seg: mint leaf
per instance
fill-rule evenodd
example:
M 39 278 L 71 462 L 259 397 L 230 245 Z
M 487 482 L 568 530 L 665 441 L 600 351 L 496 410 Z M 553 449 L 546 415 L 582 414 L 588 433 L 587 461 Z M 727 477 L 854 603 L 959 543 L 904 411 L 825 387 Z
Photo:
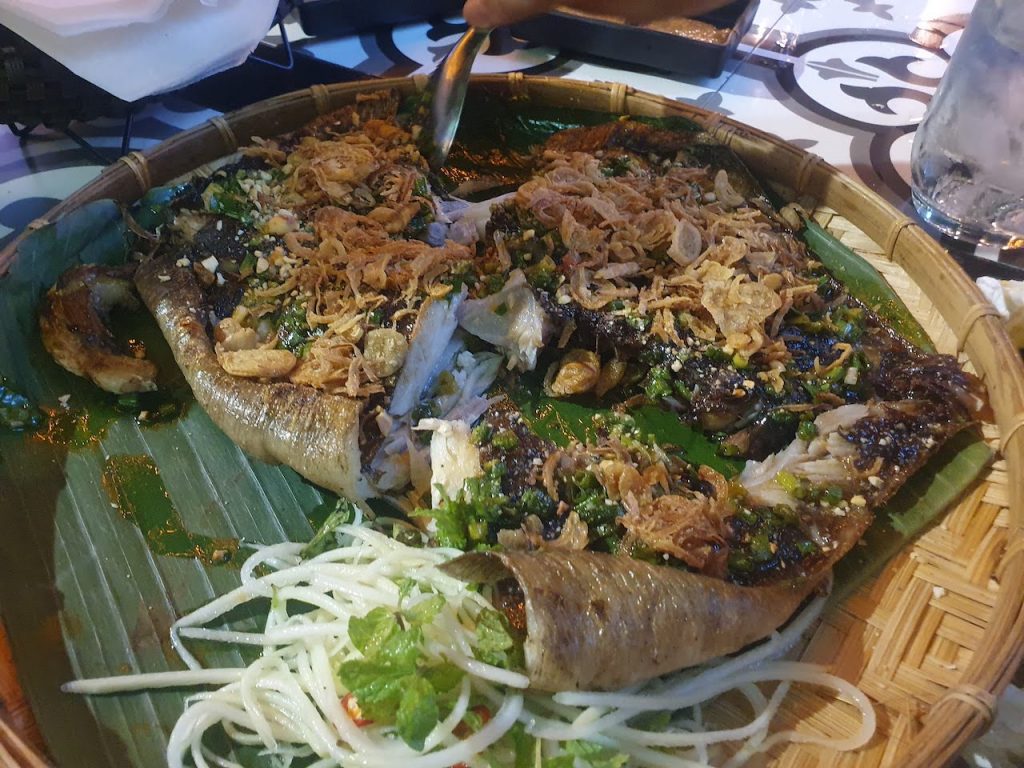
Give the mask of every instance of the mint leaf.
M 459 685 L 465 673 L 461 669 L 450 663 L 443 663 L 438 665 L 423 668 L 421 671 L 422 676 L 431 684 L 436 692 L 440 694 L 446 693 L 452 690 Z
M 410 676 L 403 680 L 404 689 L 395 719 L 399 735 L 410 747 L 418 751 L 423 749 L 427 737 L 437 724 L 439 719 L 439 711 L 436 693 L 431 684 L 422 677 Z
M 410 623 L 417 626 L 421 626 L 432 622 L 444 607 L 446 603 L 446 599 L 441 595 L 435 595 L 420 601 L 406 609 L 403 613 Z
M 629 756 L 591 742 L 581 741 L 568 741 L 563 746 L 564 750 L 570 755 L 581 758 L 590 768 L 623 768 L 629 760 Z
M 438 546 L 464 550 L 468 547 L 467 519 L 469 506 L 468 502 L 462 503 L 446 500 L 438 507 L 434 509 L 419 509 L 413 512 L 413 516 L 433 517 L 435 524 L 435 531 L 433 535 Z M 461 498 L 462 491 L 458 494 Z
M 408 598 L 412 591 L 416 586 L 417 582 L 413 579 L 406 577 L 399 577 L 395 582 L 399 587 L 399 595 L 398 604 L 400 608 L 406 598 Z
M 396 714 L 402 698 L 404 687 L 408 674 L 404 671 L 391 669 L 378 663 L 364 660 L 350 660 L 342 664 L 339 669 L 339 678 L 344 686 L 353 694 L 365 718 L 380 723 L 391 723 L 395 721 Z
M 542 764 L 544 768 L 574 768 L 575 762 L 575 757 L 571 755 L 563 755 L 553 758 L 545 758 Z
M 384 607 L 378 607 L 369 612 L 366 616 L 353 618 L 349 620 L 348 628 L 349 636 L 353 644 L 368 660 L 376 657 L 385 643 L 394 636 L 401 631 L 396 616 L 388 609 Z
M 510 660 L 509 651 L 514 648 L 515 642 L 506 627 L 502 616 L 499 612 L 489 609 L 484 609 L 477 618 L 476 625 L 476 635 L 475 654 L 478 659 L 486 663 L 507 668 Z
M 415 671 L 416 664 L 421 655 L 421 647 L 423 639 L 422 630 L 417 626 L 393 635 L 386 639 L 381 645 L 374 658 L 389 668 L 408 674 Z

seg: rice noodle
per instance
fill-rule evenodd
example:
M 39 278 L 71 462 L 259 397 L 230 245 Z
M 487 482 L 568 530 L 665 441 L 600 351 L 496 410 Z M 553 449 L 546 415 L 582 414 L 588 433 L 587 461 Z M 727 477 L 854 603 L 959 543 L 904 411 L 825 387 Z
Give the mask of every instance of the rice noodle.
M 814 598 L 784 629 L 750 650 L 699 669 L 682 672 L 616 692 L 565 692 L 553 695 L 524 691 L 530 681 L 518 672 L 487 664 L 474 656 L 476 633 L 464 618 L 490 606 L 485 596 L 441 572 L 438 566 L 459 554 L 456 550 L 411 548 L 359 524 L 339 527 L 342 545 L 309 560 L 300 559 L 301 544 L 282 544 L 260 548 L 242 565 L 240 586 L 175 622 L 170 636 L 188 670 L 74 681 L 63 686 L 68 693 L 96 694 L 185 686 L 218 686 L 190 696 L 167 742 L 167 765 L 230 768 L 239 765 L 203 743 L 206 732 L 216 727 L 237 744 L 259 747 L 288 765 L 293 758 L 313 758 L 310 766 L 357 768 L 446 768 L 453 765 L 504 765 L 498 743 L 517 723 L 537 740 L 537 755 L 556 756 L 569 741 L 588 741 L 629 757 L 628 765 L 691 768 L 718 764 L 733 768 L 782 741 L 816 743 L 838 751 L 858 749 L 872 737 L 876 718 L 868 697 L 854 686 L 814 665 L 780 660 L 815 623 L 826 599 Z M 466 672 L 419 752 L 408 746 L 392 726 L 356 721 L 342 701 L 347 693 L 337 673 L 339 663 L 361 656 L 348 636 L 348 622 L 380 607 L 397 610 L 404 595 L 398 580 L 404 580 L 406 606 L 443 595 L 441 612 L 424 630 L 423 654 L 427 660 L 446 661 Z M 836 734 L 769 730 L 790 689 L 798 684 L 827 688 L 854 707 L 860 723 L 853 733 Z M 183 644 L 192 640 L 263 647 L 263 654 L 246 668 L 205 669 Z M 263 631 L 242 631 L 211 625 L 241 605 L 260 598 L 271 598 Z M 718 695 L 734 690 L 751 711 L 747 720 L 724 727 L 707 716 L 705 705 Z M 467 733 L 463 722 L 473 702 L 486 704 L 494 714 L 475 732 Z M 663 711 L 670 713 L 669 726 L 648 730 L 636 719 L 646 713 Z

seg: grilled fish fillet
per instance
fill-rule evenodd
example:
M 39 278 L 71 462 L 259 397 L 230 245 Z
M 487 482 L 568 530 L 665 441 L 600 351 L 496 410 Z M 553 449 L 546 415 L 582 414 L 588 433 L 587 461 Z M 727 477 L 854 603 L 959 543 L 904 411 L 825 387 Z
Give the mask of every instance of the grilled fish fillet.
M 287 464 L 312 482 L 358 502 L 368 497 L 369 487 L 362 476 L 358 440 L 360 404 L 354 400 L 294 384 L 265 382 L 231 376 L 219 364 L 207 330 L 207 309 L 199 286 L 191 270 L 176 267 L 173 255 L 147 260 L 136 272 L 136 288 L 159 325 L 200 406 L 225 433 L 250 456 L 266 462 Z

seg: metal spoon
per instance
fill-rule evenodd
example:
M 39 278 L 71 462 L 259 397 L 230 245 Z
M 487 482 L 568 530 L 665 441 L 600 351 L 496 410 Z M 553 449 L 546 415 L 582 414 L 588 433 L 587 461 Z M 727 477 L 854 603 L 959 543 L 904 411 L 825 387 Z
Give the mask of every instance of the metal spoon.
M 470 27 L 455 45 L 432 76 L 431 130 L 433 146 L 429 159 L 430 167 L 436 170 L 443 166 L 453 143 L 463 109 L 469 78 L 474 60 L 489 36 L 491 29 Z

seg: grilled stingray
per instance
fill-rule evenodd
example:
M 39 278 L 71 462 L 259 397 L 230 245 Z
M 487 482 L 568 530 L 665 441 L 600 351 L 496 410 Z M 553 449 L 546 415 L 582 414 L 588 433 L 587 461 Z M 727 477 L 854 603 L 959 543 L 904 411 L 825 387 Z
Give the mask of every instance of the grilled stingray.
M 202 408 L 243 450 L 258 459 L 286 464 L 316 483 L 356 501 L 385 496 L 417 522 L 430 542 L 471 552 L 446 567 L 462 579 L 496 583 L 495 596 L 522 635 L 530 681 L 541 689 L 618 687 L 735 651 L 779 627 L 862 535 L 877 509 L 955 433 L 970 426 L 984 409 L 982 385 L 947 356 L 924 353 L 905 341 L 816 262 L 736 158 L 700 133 L 681 134 L 629 120 L 558 133 L 534 153 L 532 175 L 513 192 L 472 204 L 438 195 L 413 138 L 417 128 L 397 120 L 395 97 L 381 93 L 291 134 L 258 142 L 235 164 L 201 180 L 178 202 L 161 250 L 135 272 L 137 290 L 159 324 Z M 658 426 L 681 423 L 700 433 L 727 461 L 703 466 L 658 433 Z M 525 403 L 539 401 L 556 423 L 565 408 L 593 415 L 580 432 L 547 433 Z

